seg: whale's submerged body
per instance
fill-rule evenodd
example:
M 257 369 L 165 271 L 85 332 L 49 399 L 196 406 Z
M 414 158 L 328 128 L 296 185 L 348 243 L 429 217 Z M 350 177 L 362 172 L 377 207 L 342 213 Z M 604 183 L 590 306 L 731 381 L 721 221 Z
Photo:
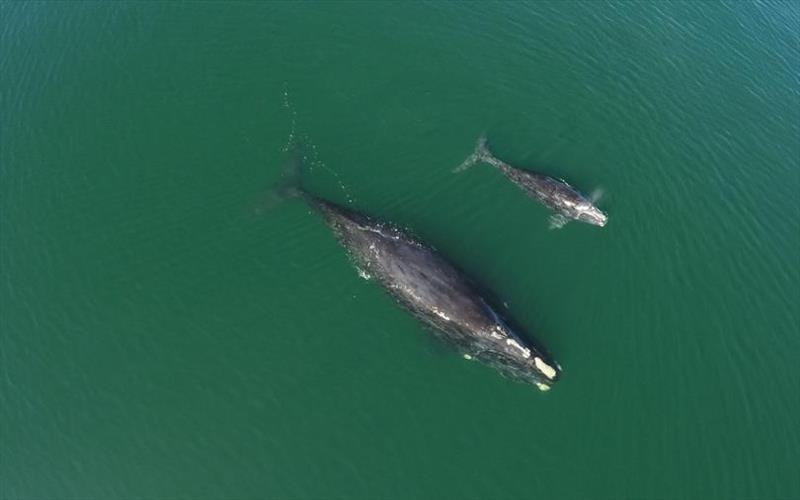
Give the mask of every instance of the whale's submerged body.
M 463 170 L 479 162 L 484 162 L 497 168 L 513 182 L 523 189 L 530 196 L 557 213 L 555 221 L 560 220 L 559 224 L 563 225 L 568 219 L 573 219 L 603 227 L 607 222 L 607 215 L 594 205 L 592 201 L 563 180 L 534 172 L 514 167 L 497 158 L 488 148 L 485 137 L 481 137 L 478 141 L 474 152 L 456 171 Z
M 322 214 L 341 242 L 346 247 L 358 266 L 367 276 L 374 278 L 409 310 L 460 351 L 466 357 L 483 361 L 509 377 L 531 383 L 546 391 L 560 374 L 560 367 L 543 352 L 516 334 L 485 300 L 466 276 L 431 248 L 393 225 L 379 221 L 349 209 L 309 195 L 304 195 L 307 201 Z

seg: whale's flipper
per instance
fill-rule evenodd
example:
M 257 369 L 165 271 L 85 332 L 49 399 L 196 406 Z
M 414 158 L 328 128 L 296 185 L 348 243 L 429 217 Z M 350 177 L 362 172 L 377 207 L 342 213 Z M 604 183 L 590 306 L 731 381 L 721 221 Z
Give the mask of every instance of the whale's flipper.
M 561 214 L 554 214 L 549 217 L 549 229 L 559 229 L 565 226 L 569 221 L 567 217 Z
M 461 172 L 480 162 L 486 161 L 494 158 L 487 145 L 487 140 L 485 135 L 481 135 L 477 140 L 475 149 L 472 154 L 467 157 L 464 162 L 454 169 L 453 170 L 454 173 Z
M 356 266 L 356 269 L 359 276 L 363 279 L 368 281 L 372 279 L 372 275 L 360 267 Z

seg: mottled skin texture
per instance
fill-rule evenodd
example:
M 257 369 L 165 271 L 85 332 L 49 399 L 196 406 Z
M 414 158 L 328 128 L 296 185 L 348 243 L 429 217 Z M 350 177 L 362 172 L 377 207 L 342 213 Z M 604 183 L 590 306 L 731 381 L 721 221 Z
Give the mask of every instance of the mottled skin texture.
M 559 366 L 530 343 L 516 335 L 486 302 L 466 276 L 432 249 L 400 229 L 351 210 L 317 198 L 306 196 L 307 200 L 325 217 L 326 221 L 363 271 L 381 284 L 409 310 L 464 354 L 489 364 L 508 376 L 535 384 L 545 390 L 559 377 Z
M 588 199 L 563 180 L 510 166 L 493 155 L 486 145 L 485 139 L 481 138 L 471 161 L 481 161 L 496 167 L 530 196 L 564 217 L 582 221 L 593 225 L 604 226 L 607 221 L 607 216 Z

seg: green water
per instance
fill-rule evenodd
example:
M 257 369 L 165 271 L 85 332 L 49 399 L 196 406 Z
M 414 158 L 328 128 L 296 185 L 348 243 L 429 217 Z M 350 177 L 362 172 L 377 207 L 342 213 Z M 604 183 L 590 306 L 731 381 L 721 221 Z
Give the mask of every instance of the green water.
M 798 4 L 771 1 L 754 3 L 356 3 L 0 2 L 0 432 L 0 498 L 206 498 L 361 499 L 448 498 L 800 498 L 800 56 Z M 261 211 L 267 186 L 279 178 L 291 129 L 314 147 L 308 165 L 311 191 L 413 229 L 508 304 L 508 314 L 545 344 L 564 368 L 563 379 L 548 393 L 512 382 L 445 349 L 375 285 L 359 277 L 321 219 L 298 200 Z M 611 216 L 605 229 L 572 223 L 559 230 L 548 230 L 548 212 L 488 166 L 451 174 L 485 131 L 498 155 L 513 164 L 564 177 L 584 191 L 604 193 L 599 205 Z

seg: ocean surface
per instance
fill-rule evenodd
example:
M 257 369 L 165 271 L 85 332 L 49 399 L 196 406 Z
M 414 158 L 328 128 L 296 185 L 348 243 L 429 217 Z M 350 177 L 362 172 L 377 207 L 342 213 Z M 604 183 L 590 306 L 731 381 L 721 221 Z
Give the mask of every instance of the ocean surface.
M 509 499 L 514 498 L 795 499 L 800 497 L 800 9 L 794 2 L 353 2 L 1 2 L 0 16 L 0 499 Z M 299 200 L 266 204 L 295 143 L 307 144 L 306 179 L 309 191 L 413 230 L 505 303 L 505 312 L 551 351 L 564 375 L 548 394 L 508 379 L 447 349 L 372 282 L 361 278 L 322 220 Z M 551 230 L 547 211 L 488 165 L 453 174 L 484 132 L 497 155 L 511 164 L 565 178 L 586 193 L 595 193 L 610 219 L 605 229 L 577 223 Z

